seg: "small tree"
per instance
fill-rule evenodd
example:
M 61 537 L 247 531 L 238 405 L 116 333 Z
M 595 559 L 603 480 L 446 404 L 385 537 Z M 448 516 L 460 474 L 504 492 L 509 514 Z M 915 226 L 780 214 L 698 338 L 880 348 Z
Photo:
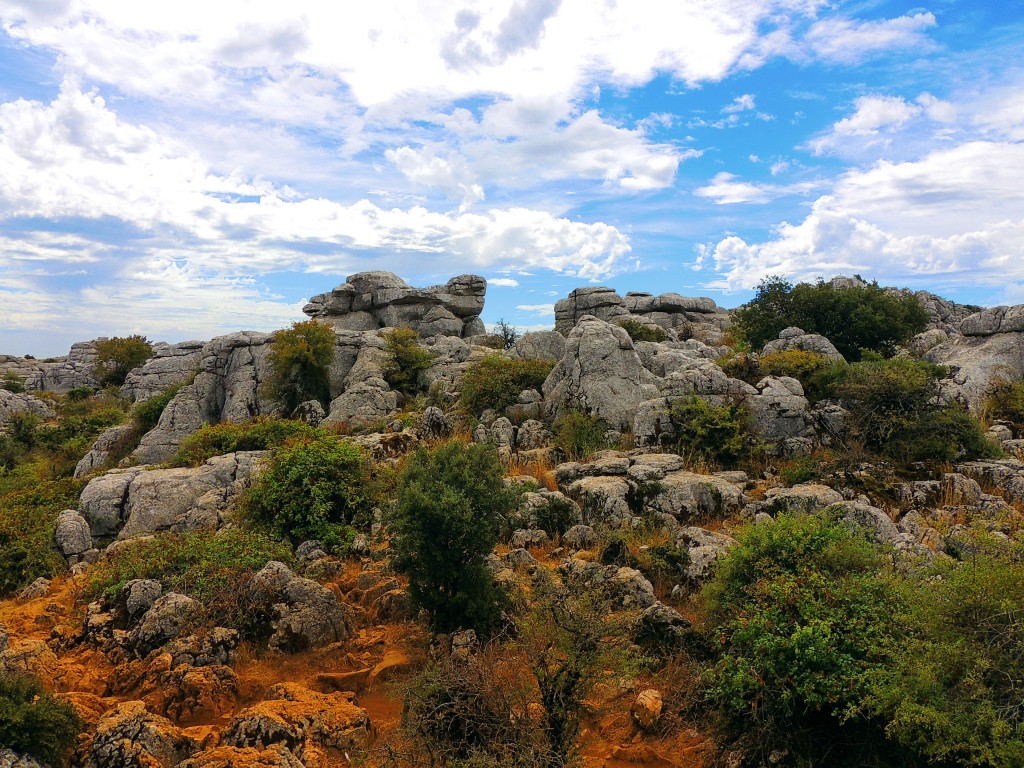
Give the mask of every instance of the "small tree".
M 426 609 L 435 630 L 445 632 L 465 627 L 485 632 L 496 624 L 500 616 L 502 597 L 485 561 L 497 542 L 500 528 L 514 507 L 516 494 L 504 487 L 502 469 L 495 449 L 490 446 L 451 441 L 431 451 L 421 448 L 410 459 L 399 480 L 396 508 L 393 519 L 392 566 L 409 578 L 409 593 L 414 607 Z
M 502 318 L 497 321 L 494 327 L 495 334 L 500 337 L 502 344 L 502 348 L 506 350 L 513 348 L 520 337 L 518 330 Z
M 330 399 L 329 368 L 334 358 L 335 344 L 335 334 L 330 326 L 311 319 L 307 321 L 295 323 L 290 329 L 280 331 L 274 336 L 270 356 L 273 374 L 270 384 L 273 395 L 282 402 L 288 412 L 292 411 L 302 402 L 313 399 L 326 406 Z
M 390 387 L 404 394 L 411 395 L 415 394 L 423 388 L 422 373 L 428 369 L 433 358 L 431 353 L 419 345 L 417 332 L 408 328 L 396 328 L 384 334 L 387 359 L 384 366 L 384 378 Z
M 675 430 L 670 439 L 673 448 L 682 455 L 703 458 L 718 464 L 726 465 L 734 463 L 749 453 L 746 424 L 747 416 L 741 405 L 729 403 L 716 406 L 697 395 L 675 401 L 670 405 L 669 414 Z
M 115 337 L 99 341 L 95 344 L 96 362 L 95 375 L 102 385 L 122 386 L 130 371 L 142 364 L 152 356 L 152 346 L 143 335 L 133 335 L 128 337 Z

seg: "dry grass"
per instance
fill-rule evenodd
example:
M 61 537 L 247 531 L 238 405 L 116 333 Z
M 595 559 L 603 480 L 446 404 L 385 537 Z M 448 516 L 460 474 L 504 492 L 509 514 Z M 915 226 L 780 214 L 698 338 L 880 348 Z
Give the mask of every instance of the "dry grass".
M 514 453 L 510 458 L 506 467 L 506 474 L 511 477 L 526 477 L 533 478 L 537 483 L 539 487 L 552 491 L 559 491 L 554 472 L 556 465 L 553 459 L 551 451 L 543 452 L 531 452 L 529 456 Z

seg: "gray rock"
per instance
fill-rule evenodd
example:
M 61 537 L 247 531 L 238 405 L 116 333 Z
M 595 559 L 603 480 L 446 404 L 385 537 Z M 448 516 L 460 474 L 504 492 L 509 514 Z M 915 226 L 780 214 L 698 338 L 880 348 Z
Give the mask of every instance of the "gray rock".
M 816 353 L 834 360 L 845 360 L 833 344 L 824 336 L 817 334 L 808 334 L 799 328 L 791 327 L 780 332 L 778 339 L 768 342 L 763 349 L 764 355 L 791 350 L 799 350 Z
M 163 588 L 159 581 L 152 579 L 132 579 L 121 588 L 120 597 L 129 619 L 135 619 L 141 616 L 151 609 L 158 599 L 162 596 Z
M 250 587 L 252 599 L 269 607 L 274 617 L 271 624 L 273 631 L 268 644 L 273 648 L 290 652 L 306 650 L 345 640 L 350 636 L 344 607 L 334 592 L 312 580 L 297 576 L 281 562 L 271 561 L 253 577 Z
M 0 750 L 0 768 L 46 768 L 41 764 L 32 757 L 27 755 L 20 755 L 9 749 L 4 748 Z
M 547 532 L 541 529 L 519 529 L 514 532 L 510 540 L 510 547 L 514 549 L 525 549 L 542 546 L 548 543 L 549 539 Z
M 0 355 L 0 376 L 11 373 L 20 378 L 28 391 L 45 391 L 62 393 L 79 386 L 97 387 L 100 382 L 92 375 L 96 364 L 95 343 L 101 339 L 73 344 L 67 356 L 48 361 Z
M 137 427 L 133 422 L 114 426 L 107 429 L 98 437 L 84 457 L 77 464 L 73 476 L 78 479 L 112 464 L 120 448 L 135 437 Z
M 9 423 L 16 414 L 30 414 L 45 420 L 56 418 L 56 413 L 43 401 L 37 397 L 27 392 L 19 393 L 14 393 L 4 389 L 0 389 L 0 434 L 6 431 Z
M 880 508 L 854 501 L 844 501 L 833 504 L 826 508 L 825 512 L 835 511 L 841 513 L 841 518 L 847 523 L 858 526 L 867 531 L 874 540 L 880 543 L 894 544 L 899 540 L 900 532 L 895 523 Z
M 617 569 L 613 575 L 608 579 L 609 588 L 619 604 L 625 609 L 638 608 L 648 608 L 656 603 L 653 587 L 640 571 L 631 568 L 623 567 Z
M 959 329 L 961 334 L 965 336 L 989 336 L 1002 333 L 1015 333 L 1024 332 L 1024 305 L 1017 305 L 1013 306 L 1001 306 L 984 309 L 963 319 Z
M 178 593 L 170 592 L 159 597 L 143 615 L 139 623 L 130 632 L 129 643 L 140 658 L 144 658 L 151 651 L 162 646 L 179 635 L 187 622 L 199 608 L 199 604 L 193 599 Z
M 127 701 L 119 704 L 101 717 L 94 734 L 84 768 L 153 768 L 157 766 L 176 766 L 200 748 L 199 743 L 162 716 L 148 712 L 143 701 Z
M 756 392 L 744 400 L 751 417 L 751 432 L 769 443 L 779 444 L 791 438 L 814 438 L 816 434 L 814 430 L 814 421 L 809 409 L 809 405 L 799 381 L 790 377 L 767 377 L 756 384 Z
M 575 525 L 566 531 L 561 538 L 563 545 L 574 551 L 584 550 L 588 550 L 594 547 L 597 543 L 597 536 L 593 528 L 587 525 Z
M 18 597 L 23 600 L 30 600 L 45 596 L 49 592 L 52 581 L 43 577 L 39 577 L 25 587 L 18 593 Z
M 79 555 L 92 548 L 92 538 L 88 522 L 80 513 L 74 510 L 65 510 L 59 514 L 54 536 L 54 540 L 58 550 L 66 557 Z
M 828 486 L 807 483 L 787 488 L 781 487 L 767 489 L 765 496 L 767 504 L 766 511 L 774 514 L 784 510 L 800 512 L 814 512 L 843 501 L 842 495 Z
M 142 365 L 129 373 L 121 390 L 135 402 L 142 402 L 162 393 L 171 387 L 185 383 L 194 375 L 200 363 L 204 342 L 192 340 L 174 344 L 160 343 L 153 344 L 153 356 Z
M 523 334 L 517 341 L 511 352 L 512 356 L 521 359 L 539 359 L 557 361 L 561 360 L 566 350 L 566 339 L 564 335 L 556 331 L 542 331 Z
M 706 530 L 702 528 L 690 526 L 680 529 L 676 534 L 675 542 L 677 547 L 688 552 L 690 560 L 685 573 L 692 584 L 699 585 L 711 578 L 718 560 L 738 543 L 727 535 Z
M 291 418 L 299 420 L 311 426 L 316 426 L 320 424 L 326 416 L 326 412 L 320 402 L 316 400 L 308 400 L 299 404 L 291 414 Z

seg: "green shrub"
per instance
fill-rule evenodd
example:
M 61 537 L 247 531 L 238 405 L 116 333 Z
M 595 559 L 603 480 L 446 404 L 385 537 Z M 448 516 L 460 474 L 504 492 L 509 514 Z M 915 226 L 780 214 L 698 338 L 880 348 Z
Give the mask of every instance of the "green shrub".
M 64 756 L 75 745 L 78 735 L 84 726 L 71 704 L 56 698 L 44 689 L 37 679 L 26 676 L 15 676 L 0 671 L 0 748 L 10 749 L 19 754 L 30 756 L 49 766 L 64 765 Z
M 4 374 L 0 381 L 0 388 L 16 394 L 25 392 L 24 379 L 12 371 L 9 371 Z
M 716 362 L 730 378 L 736 378 L 753 385 L 766 376 L 760 365 L 759 356 L 750 352 L 738 352 L 719 358 Z
M 875 765 L 863 751 L 885 751 L 884 733 L 872 719 L 851 714 L 867 694 L 870 677 L 889 663 L 887 648 L 901 633 L 902 596 L 894 580 L 885 574 L 883 552 L 863 535 L 832 517 L 782 515 L 773 523 L 750 526 L 739 538 L 739 543 L 718 564 L 717 573 L 701 594 L 708 616 L 704 631 L 716 659 L 704 674 L 704 696 L 719 717 L 727 737 L 744 752 L 744 765 L 758 765 L 775 750 L 788 752 L 790 765 Z
M 498 355 L 488 355 L 466 370 L 462 380 L 460 395 L 461 405 L 472 413 L 478 414 L 489 408 L 502 412 L 517 401 L 519 394 L 525 389 L 539 389 L 554 366 L 554 361 L 544 360 L 526 360 L 509 358 Z
M 176 453 L 168 462 L 173 466 L 199 466 L 212 457 L 240 451 L 255 451 L 272 449 L 281 446 L 294 439 L 321 439 L 327 436 L 326 432 L 297 420 L 258 417 L 250 421 L 237 423 L 225 422 L 214 425 L 204 425 L 196 432 L 182 440 Z
M 1011 423 L 1016 434 L 1020 434 L 1024 429 L 1024 382 L 1012 382 L 998 381 L 990 388 L 986 395 L 984 408 L 986 421 L 1005 421 Z
M 552 535 L 561 535 L 577 523 L 577 508 L 569 499 L 563 497 L 551 496 L 545 504 L 534 511 L 536 527 L 541 529 Z
M 1024 563 L 1010 558 L 983 554 L 917 581 L 907 621 L 912 631 L 891 646 L 893 662 L 876 672 L 866 703 L 866 709 L 887 721 L 887 734 L 902 747 L 923 757 L 929 764 L 1005 768 L 1024 765 L 1024 709 L 1021 692 L 1024 686 Z
M 959 403 L 942 404 L 938 399 L 938 382 L 946 370 L 925 362 L 902 358 L 871 360 L 850 365 L 845 382 L 839 387 L 839 392 L 853 416 L 857 433 L 869 450 L 896 461 L 907 463 L 919 461 L 950 461 L 961 458 L 978 458 L 995 455 L 996 449 L 986 438 L 979 422 Z
M 516 493 L 504 487 L 502 468 L 495 449 L 491 446 L 451 441 L 432 450 L 420 449 L 411 456 L 399 479 L 396 505 L 392 522 L 392 566 L 409 578 L 409 593 L 414 607 L 425 609 L 436 631 L 472 628 L 482 632 L 494 627 L 500 616 L 502 596 L 484 561 L 497 542 L 500 531 L 516 504 Z
M 667 333 L 661 328 L 655 325 L 648 325 L 629 318 L 618 321 L 618 325 L 626 330 L 631 339 L 635 342 L 664 342 L 668 337 Z
M 359 447 L 338 436 L 323 435 L 316 438 L 286 444 L 276 450 L 267 467 L 257 478 L 244 501 L 244 514 L 251 522 L 266 529 L 275 537 L 288 537 L 296 542 L 317 538 L 328 548 L 339 550 L 351 541 L 354 526 L 368 527 L 376 495 L 376 487 L 369 458 Z
M 607 433 L 611 426 L 602 418 L 577 411 L 570 411 L 556 420 L 553 426 L 553 441 L 555 446 L 562 450 L 569 461 L 583 461 L 592 454 L 608 447 Z
M 750 446 L 747 437 L 747 416 L 741 405 L 727 403 L 717 406 L 698 396 L 694 395 L 671 402 L 669 409 L 669 414 L 674 430 L 669 439 L 670 446 L 681 455 L 703 459 L 724 466 L 734 463 L 749 454 Z
M 67 399 L 71 401 L 82 401 L 91 397 L 95 392 L 94 388 L 87 386 L 79 386 L 71 389 L 66 393 Z
M 754 349 L 760 349 L 787 327 L 796 326 L 809 333 L 817 333 L 826 336 L 848 361 L 860 360 L 862 349 L 872 350 L 888 356 L 894 353 L 896 346 L 925 329 L 929 318 L 913 294 L 890 293 L 873 282 L 863 287 L 837 288 L 820 280 L 814 284 L 802 283 L 795 285 L 778 276 L 762 280 L 753 299 L 733 312 L 733 326 Z
M 126 583 L 134 579 L 156 579 L 169 591 L 177 591 L 194 598 L 203 606 L 196 621 L 205 626 L 224 626 L 241 630 L 251 637 L 260 631 L 253 623 L 253 607 L 246 602 L 246 582 L 271 559 L 294 564 L 290 548 L 259 532 L 240 528 L 229 528 L 217 532 L 201 531 L 182 534 L 159 534 L 152 538 L 129 542 L 98 561 L 88 572 L 86 594 L 90 599 L 115 597 Z
M 278 331 L 274 336 L 269 357 L 272 368 L 272 376 L 269 382 L 270 391 L 284 406 L 289 414 L 301 403 L 308 400 L 316 400 L 326 407 L 330 399 L 329 369 L 334 358 L 336 337 L 332 327 L 312 319 L 307 321 L 294 323 L 290 329 Z
M 58 514 L 65 509 L 77 507 L 82 484 L 69 478 L 51 479 L 48 459 L 42 457 L 4 474 L 0 474 L 0 597 L 13 594 L 39 577 L 51 578 L 65 570 L 64 560 L 53 547 L 53 537 Z
M 791 349 L 763 356 L 759 360 L 763 374 L 778 377 L 788 376 L 801 382 L 806 396 L 812 403 L 823 399 L 835 397 L 838 388 L 844 380 L 848 370 L 847 364 L 813 352 Z
M 180 390 L 183 384 L 172 386 L 148 399 L 138 403 L 133 407 L 130 416 L 137 426 L 139 433 L 144 434 L 155 427 L 167 406 Z
M 386 359 L 384 367 L 384 379 L 392 389 L 410 396 L 423 390 L 422 374 L 429 368 L 434 355 L 418 344 L 418 335 L 414 330 L 406 328 L 396 328 L 384 334 Z
M 115 337 L 99 341 L 95 343 L 96 363 L 94 374 L 103 386 L 111 385 L 121 386 L 130 372 L 150 358 L 153 352 L 152 347 L 145 337 L 140 335 L 133 335 L 128 337 Z

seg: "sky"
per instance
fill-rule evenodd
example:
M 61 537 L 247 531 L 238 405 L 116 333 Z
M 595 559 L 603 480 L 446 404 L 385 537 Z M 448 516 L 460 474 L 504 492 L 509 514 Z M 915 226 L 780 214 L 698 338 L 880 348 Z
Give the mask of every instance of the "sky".
M 1024 1 L 824 2 L 817 0 L 377 0 L 373 3 L 297 0 L 0 0 L 0 354 L 58 355 L 77 340 L 139 332 L 152 340 L 204 339 L 242 329 L 273 330 L 303 319 L 302 304 L 359 271 L 386 268 L 415 285 L 441 284 L 456 273 L 481 273 L 489 282 L 484 321 L 503 319 L 525 330 L 552 327 L 554 302 L 579 285 L 711 296 L 723 307 L 738 306 L 768 274 L 802 281 L 848 273 L 984 305 L 1024 303 Z

